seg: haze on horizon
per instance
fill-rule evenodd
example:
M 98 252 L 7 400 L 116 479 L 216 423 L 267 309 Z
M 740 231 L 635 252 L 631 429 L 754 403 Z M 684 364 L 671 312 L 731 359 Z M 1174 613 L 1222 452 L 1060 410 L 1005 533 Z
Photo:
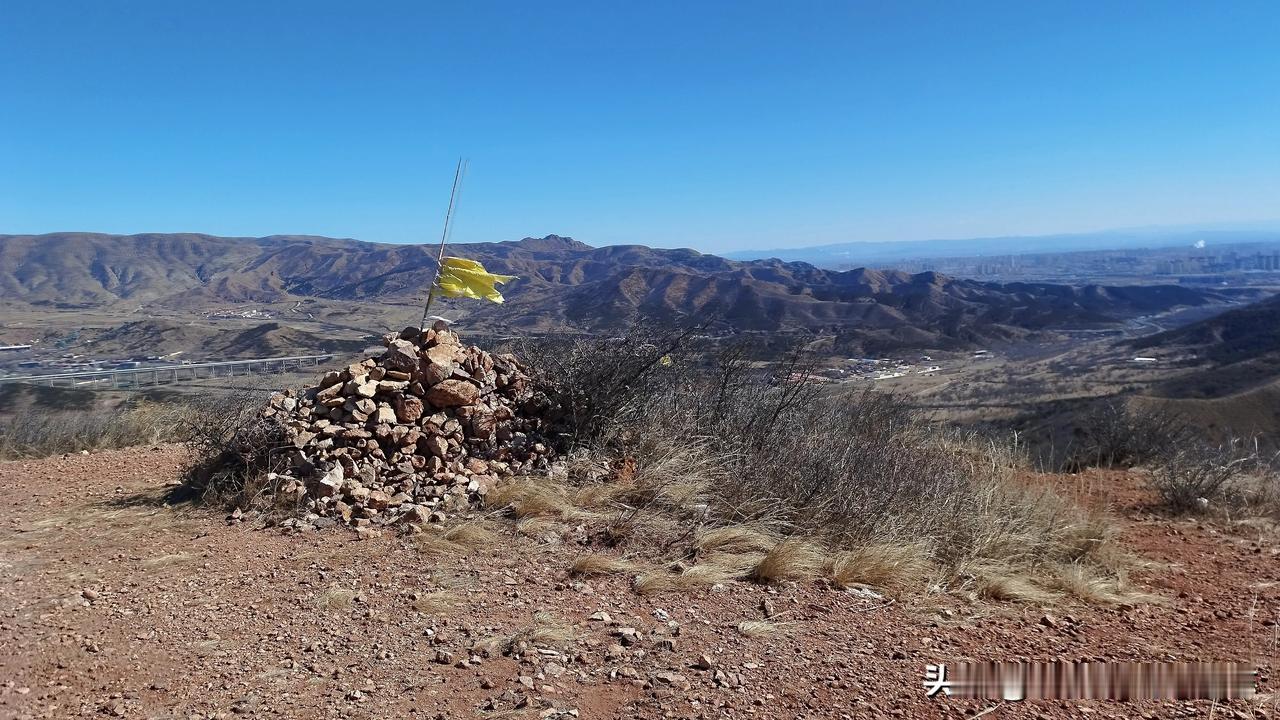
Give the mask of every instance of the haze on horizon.
M 0 164 L 0 233 L 185 231 L 225 235 L 312 234 L 386 242 L 429 242 L 437 235 L 457 155 L 472 160 L 454 241 L 493 241 L 560 233 L 597 245 L 631 242 L 717 252 L 850 242 L 1065 233 L 1134 226 L 1236 224 L 1275 219 L 1280 190 L 1280 57 L 1272 46 L 1280 18 L 1276 3 L 1077 3 L 1065 8 L 1031 3 L 796 3 L 745 2 L 721 6 L 492 3 L 484 7 L 393 3 L 364 8 L 333 2 L 179 4 L 148 0 L 120 4 L 13 0 L 0 9 L 0 38 L 9 56 L 0 69 Z

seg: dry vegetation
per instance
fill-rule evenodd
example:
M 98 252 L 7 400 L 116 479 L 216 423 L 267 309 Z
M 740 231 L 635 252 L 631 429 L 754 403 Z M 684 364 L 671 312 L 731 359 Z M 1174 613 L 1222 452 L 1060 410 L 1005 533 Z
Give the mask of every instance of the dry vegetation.
M 197 414 L 192 405 L 142 402 L 135 405 L 116 410 L 51 410 L 39 407 L 30 407 L 5 415 L 0 421 L 0 459 L 34 458 L 66 453 L 169 442 L 179 442 L 188 439 L 189 424 Z
M 565 427 L 575 459 L 565 477 L 526 478 L 488 497 L 488 505 L 525 524 L 539 519 L 585 525 L 597 549 L 573 562 L 574 574 L 629 573 L 639 594 L 682 592 L 737 580 L 767 584 L 822 579 L 839 588 L 871 586 L 899 591 L 939 588 L 978 597 L 1048 603 L 1067 595 L 1099 603 L 1137 596 L 1126 585 L 1127 558 L 1117 550 L 1106 518 L 1034 484 L 1018 449 L 935 426 L 896 398 L 866 391 L 821 398 L 810 384 L 777 379 L 803 377 L 806 367 L 797 356 L 766 373 L 741 350 L 708 357 L 681 353 L 679 343 L 632 338 L 582 341 L 537 353 L 541 380 Z

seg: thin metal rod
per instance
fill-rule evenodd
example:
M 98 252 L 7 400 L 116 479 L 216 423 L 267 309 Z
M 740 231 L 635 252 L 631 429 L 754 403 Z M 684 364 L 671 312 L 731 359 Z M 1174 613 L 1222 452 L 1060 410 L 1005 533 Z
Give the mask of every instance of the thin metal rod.
M 437 263 L 434 274 L 426 300 L 422 317 L 419 328 L 425 330 L 425 324 L 434 295 L 435 288 L 439 278 L 445 250 L 446 243 L 450 234 L 452 217 L 455 209 L 458 192 L 464 168 L 464 160 L 459 158 L 456 169 L 448 207 L 437 258 Z

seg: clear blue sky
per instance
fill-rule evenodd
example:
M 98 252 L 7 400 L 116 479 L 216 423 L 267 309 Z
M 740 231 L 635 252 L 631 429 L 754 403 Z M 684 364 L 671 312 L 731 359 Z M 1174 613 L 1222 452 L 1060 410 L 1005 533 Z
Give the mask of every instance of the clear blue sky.
M 309 233 L 391 242 L 431 241 L 438 233 L 456 156 L 472 159 L 454 240 L 481 242 L 560 232 L 596 245 L 631 242 L 715 251 L 853 241 L 1057 232 L 1140 225 L 1276 219 L 1280 212 L 1280 3 L 1274 2 L 816 2 L 375 2 L 4 0 L 0 19 L 0 233 L 75 230 L 114 232 L 189 231 L 241 235 Z

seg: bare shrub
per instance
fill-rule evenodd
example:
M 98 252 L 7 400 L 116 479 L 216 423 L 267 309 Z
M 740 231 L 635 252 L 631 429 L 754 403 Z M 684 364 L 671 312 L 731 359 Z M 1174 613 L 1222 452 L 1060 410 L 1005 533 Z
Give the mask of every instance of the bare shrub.
M 1224 497 L 1233 486 L 1259 467 L 1257 457 L 1231 446 L 1188 445 L 1180 448 L 1158 460 L 1152 467 L 1152 483 L 1166 508 L 1175 513 L 1193 512 L 1207 510 L 1215 500 Z
M 663 333 L 645 326 L 621 337 L 542 338 L 540 342 L 526 342 L 519 347 L 519 352 L 529 367 L 534 384 L 547 398 L 550 405 L 550 415 L 571 443 L 592 445 L 606 443 L 645 401 L 672 377 L 665 360 L 692 333 L 692 329 L 674 333 Z
M 186 422 L 187 445 L 193 460 L 184 475 L 185 483 L 180 491 L 187 497 L 211 504 L 241 507 L 274 505 L 277 500 L 271 480 L 272 473 L 282 471 L 289 465 L 286 454 L 291 448 L 287 443 L 286 429 L 277 419 L 260 417 L 258 412 L 266 398 L 262 391 L 246 390 L 219 397 L 199 406 L 199 412 Z
M 1280 455 L 1274 455 L 1256 463 L 1252 472 L 1232 482 L 1222 493 L 1223 506 L 1239 518 L 1265 519 L 1275 522 L 1280 522 Z
M 1080 469 L 1088 467 L 1125 468 L 1145 464 L 1163 456 L 1194 438 L 1190 428 L 1172 414 L 1154 408 L 1138 409 L 1126 407 L 1122 402 L 1112 400 L 1099 406 L 1084 416 L 1077 427 L 1078 443 L 1068 462 L 1069 469 Z

